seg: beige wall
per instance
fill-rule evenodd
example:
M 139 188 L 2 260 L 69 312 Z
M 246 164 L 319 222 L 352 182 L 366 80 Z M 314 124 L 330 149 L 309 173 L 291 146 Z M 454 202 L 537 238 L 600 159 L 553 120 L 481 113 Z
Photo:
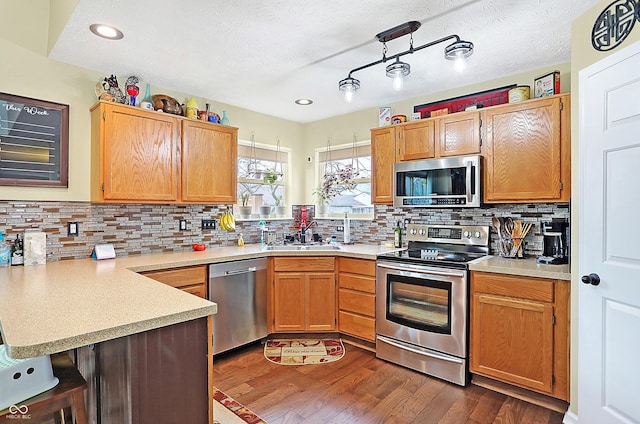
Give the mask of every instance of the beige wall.
M 90 137 L 90 120 L 89 109 L 96 101 L 94 89 L 96 82 L 103 78 L 104 74 L 51 60 L 46 57 L 49 47 L 49 32 L 52 38 L 58 38 L 63 25 L 60 21 L 66 21 L 77 0 L 52 1 L 51 14 L 48 0 L 3 1 L 0 17 L 0 92 L 51 101 L 70 105 L 69 132 L 69 188 L 0 187 L 0 199 L 13 200 L 50 200 L 87 201 L 90 197 L 89 179 Z M 256 141 L 275 145 L 279 137 L 282 146 L 292 148 L 302 144 L 302 128 L 300 124 L 213 101 L 208 101 L 216 113 L 226 109 L 232 126 L 239 127 L 239 138 L 247 140 L 254 131 Z M 165 93 L 185 102 L 191 95 L 151 86 L 153 93 Z M 304 174 L 303 163 L 295 161 L 293 167 L 293 175 Z M 297 202 L 304 192 L 302 184 L 293 194 L 292 199 Z M 199 105 L 203 107 L 207 100 L 196 96 Z
M 571 85 L 572 99 L 572 182 L 572 214 L 571 218 L 572 226 L 572 267 L 571 342 L 571 395 L 570 410 L 577 415 L 578 399 L 578 295 L 580 285 L 578 264 L 579 250 L 579 213 L 580 209 L 579 186 L 579 145 L 580 141 L 579 124 L 579 75 L 580 71 L 624 47 L 640 40 L 640 23 L 636 22 L 635 26 L 625 41 L 619 46 L 608 52 L 599 52 L 592 47 L 591 40 L 591 32 L 595 21 L 602 11 L 611 4 L 611 0 L 603 0 L 572 22 L 571 67 L 572 81 Z

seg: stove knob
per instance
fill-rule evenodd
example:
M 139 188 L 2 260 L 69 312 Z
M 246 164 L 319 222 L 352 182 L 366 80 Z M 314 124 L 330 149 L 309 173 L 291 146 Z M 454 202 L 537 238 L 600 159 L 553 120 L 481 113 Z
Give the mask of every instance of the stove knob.
M 481 233 L 480 231 L 476 231 L 474 235 L 476 237 L 474 238 L 479 238 L 481 237 Z
M 469 239 L 471 238 L 471 234 L 470 231 L 464 231 L 463 235 L 464 235 L 465 238 Z
M 419 231 L 419 235 L 424 236 L 426 233 L 427 232 L 423 229 L 420 229 Z
M 417 231 L 415 228 L 411 228 L 409 231 L 409 234 L 414 235 L 418 232 Z

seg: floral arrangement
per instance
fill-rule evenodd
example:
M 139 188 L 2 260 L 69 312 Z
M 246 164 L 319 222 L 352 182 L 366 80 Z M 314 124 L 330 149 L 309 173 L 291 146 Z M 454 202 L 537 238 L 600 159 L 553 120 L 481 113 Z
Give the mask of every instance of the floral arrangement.
M 328 204 L 330 200 L 344 191 L 349 190 L 353 190 L 357 184 L 354 180 L 358 175 L 358 171 L 355 171 L 352 164 L 348 164 L 335 172 L 324 172 L 322 185 L 314 190 L 313 193 L 320 205 L 324 204 Z

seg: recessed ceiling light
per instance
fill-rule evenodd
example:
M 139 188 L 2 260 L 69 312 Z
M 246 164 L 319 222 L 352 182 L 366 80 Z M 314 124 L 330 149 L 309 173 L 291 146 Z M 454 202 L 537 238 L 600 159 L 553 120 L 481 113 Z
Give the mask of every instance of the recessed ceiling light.
M 302 98 L 303 99 L 299 99 L 295 100 L 295 103 L 299 105 L 310 105 L 314 102 L 310 99 Z
M 96 35 L 103 38 L 115 40 L 122 39 L 124 34 L 118 29 L 112 26 L 104 24 L 91 24 L 90 27 L 90 31 Z

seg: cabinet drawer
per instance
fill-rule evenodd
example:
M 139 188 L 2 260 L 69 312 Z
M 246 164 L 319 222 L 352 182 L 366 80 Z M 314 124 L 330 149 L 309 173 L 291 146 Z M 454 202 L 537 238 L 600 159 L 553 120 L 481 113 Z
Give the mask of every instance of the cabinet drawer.
M 349 274 L 339 273 L 339 287 L 375 294 L 375 277 L 367 277 Z
M 344 272 L 354 274 L 358 274 L 370 276 L 375 277 L 376 271 L 376 265 L 375 261 L 371 260 L 351 258 L 339 258 L 339 268 L 341 273 Z
M 197 265 L 199 266 L 184 267 L 162 270 L 141 272 L 141 274 L 153 279 L 172 286 L 174 287 L 181 288 L 184 286 L 191 286 L 200 284 L 205 285 L 207 278 L 207 269 L 206 265 Z
M 373 342 L 375 341 L 375 318 L 365 317 L 348 312 L 340 311 L 339 314 L 339 328 L 340 332 L 364 339 Z
M 371 294 L 358 292 L 341 288 L 339 291 L 339 309 L 342 310 L 353 312 L 371 317 L 375 317 L 375 295 Z
M 472 293 L 484 293 L 539 301 L 552 303 L 554 300 L 554 280 L 550 280 L 541 278 L 516 276 L 501 274 L 477 272 L 472 272 Z
M 197 285 L 180 287 L 180 289 L 186 292 L 205 299 L 207 298 L 206 288 L 206 284 L 201 284 Z
M 273 259 L 274 271 L 297 271 L 301 272 L 312 271 L 334 271 L 334 257 L 277 257 Z

